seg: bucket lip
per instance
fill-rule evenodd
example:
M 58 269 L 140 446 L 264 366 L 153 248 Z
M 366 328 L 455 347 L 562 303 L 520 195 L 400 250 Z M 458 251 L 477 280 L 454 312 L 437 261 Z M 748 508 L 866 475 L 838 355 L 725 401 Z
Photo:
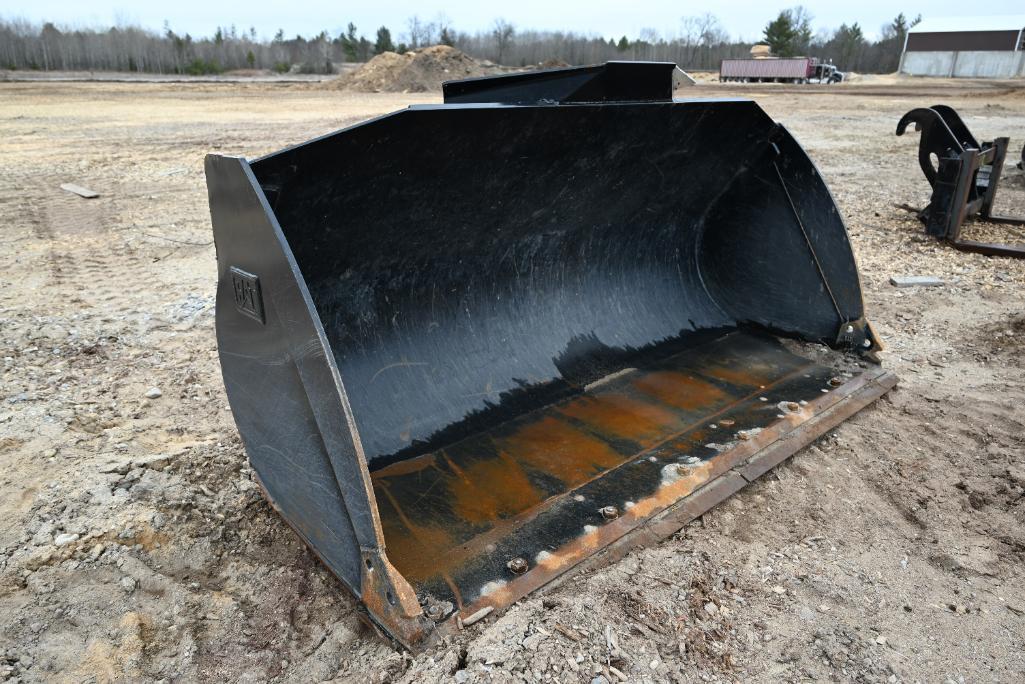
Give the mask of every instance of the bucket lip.
M 696 473 L 692 488 L 683 487 L 678 496 L 670 493 L 650 497 L 649 513 L 631 517 L 629 510 L 604 526 L 591 529 L 553 552 L 544 561 L 512 580 L 456 610 L 437 627 L 442 634 L 453 635 L 485 616 L 499 614 L 524 597 L 544 587 L 552 587 L 581 571 L 596 569 L 613 563 L 635 548 L 652 546 L 662 539 L 670 537 L 690 522 L 757 479 L 897 386 L 898 375 L 881 367 L 867 369 L 801 409 L 799 413 L 777 420 L 750 438 L 719 454 L 716 465 Z
M 751 104 L 757 111 L 765 113 L 764 109 L 753 98 L 739 97 L 720 97 L 718 98 L 674 98 L 667 100 L 652 101 L 648 100 L 611 102 L 588 102 L 556 104 L 456 103 L 429 103 L 408 105 L 404 108 L 373 117 L 310 139 L 251 159 L 242 156 L 250 166 L 257 166 L 263 162 L 298 149 L 314 145 L 329 139 L 390 118 L 413 112 L 423 112 L 445 110 L 541 109 L 552 110 L 572 108 L 647 107 L 651 108 L 680 106 L 726 104 Z

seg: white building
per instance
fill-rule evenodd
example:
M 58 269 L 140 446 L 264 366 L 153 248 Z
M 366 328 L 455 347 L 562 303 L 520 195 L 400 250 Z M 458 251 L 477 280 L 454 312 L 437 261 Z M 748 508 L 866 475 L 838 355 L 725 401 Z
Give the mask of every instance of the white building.
M 901 58 L 899 71 L 904 74 L 926 76 L 979 78 L 1006 78 L 1025 77 L 1025 14 L 1015 15 L 937 18 L 924 20 L 909 30 Z

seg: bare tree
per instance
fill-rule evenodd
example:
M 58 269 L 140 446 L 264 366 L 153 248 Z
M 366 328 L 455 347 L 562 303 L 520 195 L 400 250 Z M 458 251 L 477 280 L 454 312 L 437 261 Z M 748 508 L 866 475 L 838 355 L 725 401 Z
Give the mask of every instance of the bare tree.
M 500 18 L 495 20 L 492 30 L 492 35 L 495 42 L 496 54 L 495 61 L 500 64 L 504 63 L 503 61 L 512 42 L 515 32 L 514 25 L 501 18 Z
M 707 12 L 701 15 L 684 17 L 681 22 L 681 34 L 678 40 L 684 49 L 685 58 L 682 63 L 689 65 L 708 62 L 713 49 L 729 42 L 729 38 L 727 33 L 716 16 Z
M 437 33 L 437 24 L 422 20 L 415 15 L 407 20 L 407 41 L 408 47 L 415 49 L 432 45 L 437 43 L 436 37 Z
M 354 26 L 334 38 L 323 32 L 316 36 L 287 38 L 282 30 L 269 39 L 258 40 L 253 29 L 239 31 L 230 27 L 217 28 L 210 37 L 196 38 L 186 33 L 178 35 L 168 23 L 159 34 L 122 21 L 117 26 L 106 28 L 83 28 L 0 19 L 0 69 L 132 70 L 152 72 L 198 74 L 245 68 L 329 72 L 337 62 L 366 60 L 373 55 L 375 43 L 360 35 Z M 676 36 L 667 35 L 667 29 L 646 28 L 635 38 L 624 36 L 617 39 L 568 31 L 516 30 L 510 22 L 498 18 L 490 28 L 472 33 L 457 31 L 444 14 L 429 22 L 414 16 L 407 23 L 406 46 L 420 48 L 440 42 L 449 43 L 476 58 L 487 58 L 507 65 L 528 66 L 554 60 L 572 64 L 591 64 L 620 59 L 654 59 L 676 62 L 686 69 L 717 69 L 722 58 L 748 57 L 750 45 L 731 38 L 717 17 L 708 13 L 682 19 Z M 784 10 L 794 31 L 794 43 L 803 43 L 802 31 L 807 28 L 806 47 L 797 46 L 799 52 L 825 60 L 834 60 L 841 68 L 865 71 L 894 71 L 907 29 L 914 22 L 899 14 L 875 42 L 865 38 L 856 22 L 845 24 L 840 30 L 811 32 L 811 16 L 803 7 Z
M 795 32 L 794 47 L 797 53 L 801 55 L 808 55 L 811 44 L 813 32 L 811 26 L 813 16 L 807 8 L 801 5 L 797 5 L 789 10 L 793 24 L 792 24 Z

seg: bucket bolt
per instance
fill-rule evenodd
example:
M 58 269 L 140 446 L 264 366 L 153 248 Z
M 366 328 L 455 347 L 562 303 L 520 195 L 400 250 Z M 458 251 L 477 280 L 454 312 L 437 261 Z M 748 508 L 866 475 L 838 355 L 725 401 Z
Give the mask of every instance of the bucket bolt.
M 603 507 L 599 510 L 603 518 L 607 520 L 611 520 L 615 519 L 619 517 L 619 511 L 617 507 L 612 505 Z
M 507 567 L 514 575 L 523 575 L 528 569 L 528 564 L 526 560 L 521 557 L 511 559 L 507 563 Z
M 838 387 L 843 384 L 843 380 L 838 377 L 832 377 L 827 383 L 832 387 Z
M 454 609 L 454 605 L 449 601 L 438 600 L 428 593 L 417 597 L 426 617 L 435 622 L 441 622 L 451 614 Z
M 690 468 L 694 467 L 701 463 L 701 458 L 694 456 L 689 456 L 682 463 L 677 465 L 676 469 L 679 474 L 685 476 L 690 475 Z

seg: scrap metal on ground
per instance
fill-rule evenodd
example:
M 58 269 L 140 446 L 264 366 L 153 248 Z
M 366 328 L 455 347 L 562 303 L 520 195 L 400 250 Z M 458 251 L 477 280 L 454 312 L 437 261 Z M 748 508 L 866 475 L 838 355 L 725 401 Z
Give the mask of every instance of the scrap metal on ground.
M 794 138 L 751 100 L 672 100 L 673 63 L 610 64 L 447 83 L 444 104 L 414 106 L 255 160 L 210 154 L 206 169 L 219 272 L 216 327 L 226 393 L 254 470 L 278 511 L 364 605 L 370 622 L 397 642 L 415 649 L 509 605 L 577 567 L 598 564 L 666 537 L 882 395 L 897 383 L 874 359 L 880 344 L 865 316 L 858 273 L 841 214 L 814 164 Z
M 912 123 L 921 134 L 918 154 L 920 166 L 933 189 L 929 204 L 919 212 L 919 218 L 926 226 L 927 233 L 947 241 L 957 249 L 997 256 L 1025 257 L 1025 245 L 1013 245 L 966 240 L 961 237 L 964 223 L 974 217 L 990 222 L 1011 225 L 1025 225 L 1025 218 L 993 215 L 993 207 L 1009 144 L 1009 138 L 1003 137 L 979 144 L 953 108 L 943 105 L 936 105 L 930 108 L 916 108 L 905 114 L 898 123 L 896 133 L 900 137 Z

